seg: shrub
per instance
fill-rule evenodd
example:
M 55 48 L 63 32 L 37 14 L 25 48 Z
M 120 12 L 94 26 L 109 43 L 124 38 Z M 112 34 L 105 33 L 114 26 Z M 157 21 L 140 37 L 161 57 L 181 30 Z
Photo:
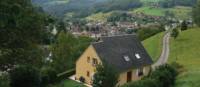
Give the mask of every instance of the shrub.
M 173 85 L 174 85 L 175 79 L 178 73 L 177 72 L 175 68 L 171 65 L 164 65 L 159 67 L 154 71 L 153 71 L 149 74 L 150 75 L 141 80 L 135 82 L 129 83 L 121 87 L 169 87 Z
M 172 85 L 174 85 L 175 79 L 178 73 L 177 72 L 175 68 L 170 65 L 162 65 L 164 66 L 159 66 L 156 70 L 151 73 L 150 78 L 153 78 L 158 80 L 159 82 L 160 87 L 168 87 Z
M 41 71 L 42 85 L 44 86 L 50 83 L 55 83 L 57 80 L 57 74 L 55 69 L 47 67 L 48 68 L 43 68 Z
M 9 80 L 9 76 L 6 74 L 1 74 L 0 72 L 0 87 L 11 87 L 9 85 L 10 81 Z
M 10 81 L 11 79 L 10 86 L 13 87 L 40 87 L 41 80 L 39 72 L 37 69 L 31 66 L 20 66 L 16 68 L 10 72 Z
M 97 65 L 96 71 L 97 69 L 97 71 L 94 75 L 94 77 L 92 85 L 94 87 L 115 87 L 118 82 L 118 79 L 119 75 L 116 69 L 112 67 L 106 63 L 103 65 Z
M 129 84 L 127 84 L 121 87 L 160 87 L 156 84 L 158 84 L 158 81 L 155 79 L 149 78 L 145 78 L 145 79 L 135 82 L 133 82 Z

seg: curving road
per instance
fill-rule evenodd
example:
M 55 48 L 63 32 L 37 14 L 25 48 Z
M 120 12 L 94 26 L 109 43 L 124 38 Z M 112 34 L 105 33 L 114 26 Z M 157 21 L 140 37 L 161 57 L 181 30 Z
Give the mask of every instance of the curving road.
M 157 61 L 158 62 L 154 62 L 156 63 L 152 65 L 152 68 L 155 69 L 155 67 L 162 65 L 166 63 L 167 63 L 168 58 L 169 54 L 169 44 L 170 32 L 166 32 L 165 36 L 164 34 L 162 45 L 163 44 L 161 56 L 160 57 Z

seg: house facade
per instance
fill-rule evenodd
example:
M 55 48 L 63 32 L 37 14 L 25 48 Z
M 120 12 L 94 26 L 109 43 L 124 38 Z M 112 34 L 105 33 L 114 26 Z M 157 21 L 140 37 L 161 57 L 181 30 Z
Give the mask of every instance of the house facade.
M 95 42 L 90 45 L 80 57 L 76 63 L 76 74 L 75 76 L 76 80 L 80 80 L 83 81 L 88 84 L 92 84 L 93 78 L 94 73 L 95 75 L 96 69 L 96 65 L 101 64 L 102 64 L 102 60 L 106 61 L 106 62 L 119 71 L 119 76 L 118 81 L 119 81 L 117 85 L 122 85 L 128 82 L 139 80 L 144 76 L 148 75 L 149 72 L 151 68 L 151 64 L 153 63 L 150 57 L 140 42 L 136 37 L 135 35 L 124 35 L 122 36 L 102 37 L 102 38 L 99 42 Z

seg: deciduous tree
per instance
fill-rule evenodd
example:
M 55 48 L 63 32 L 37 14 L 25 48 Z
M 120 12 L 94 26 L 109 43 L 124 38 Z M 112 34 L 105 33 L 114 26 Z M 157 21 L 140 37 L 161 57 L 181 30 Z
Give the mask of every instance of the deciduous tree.
M 200 0 L 198 0 L 196 5 L 193 7 L 193 11 L 192 12 L 193 16 L 192 16 L 195 23 L 199 26 L 200 26 L 200 14 L 199 16 L 200 12 Z

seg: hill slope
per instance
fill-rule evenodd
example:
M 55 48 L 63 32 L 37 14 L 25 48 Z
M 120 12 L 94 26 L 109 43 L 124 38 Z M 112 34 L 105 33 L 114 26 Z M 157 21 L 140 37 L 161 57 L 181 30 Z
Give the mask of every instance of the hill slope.
M 147 39 L 142 42 L 147 51 L 152 58 L 154 62 L 155 61 L 159 58 L 159 57 L 161 53 L 162 47 L 162 39 L 164 35 L 164 33 L 160 33 L 158 34 L 157 34 Z
M 184 66 L 184 70 L 178 77 L 176 82 L 176 86 L 174 87 L 200 87 L 200 53 L 200 28 L 194 28 L 196 29 L 192 29 L 182 32 L 181 32 L 180 36 L 176 39 L 178 40 L 171 39 L 170 49 L 170 53 L 169 62 L 171 62 L 175 61 Z

